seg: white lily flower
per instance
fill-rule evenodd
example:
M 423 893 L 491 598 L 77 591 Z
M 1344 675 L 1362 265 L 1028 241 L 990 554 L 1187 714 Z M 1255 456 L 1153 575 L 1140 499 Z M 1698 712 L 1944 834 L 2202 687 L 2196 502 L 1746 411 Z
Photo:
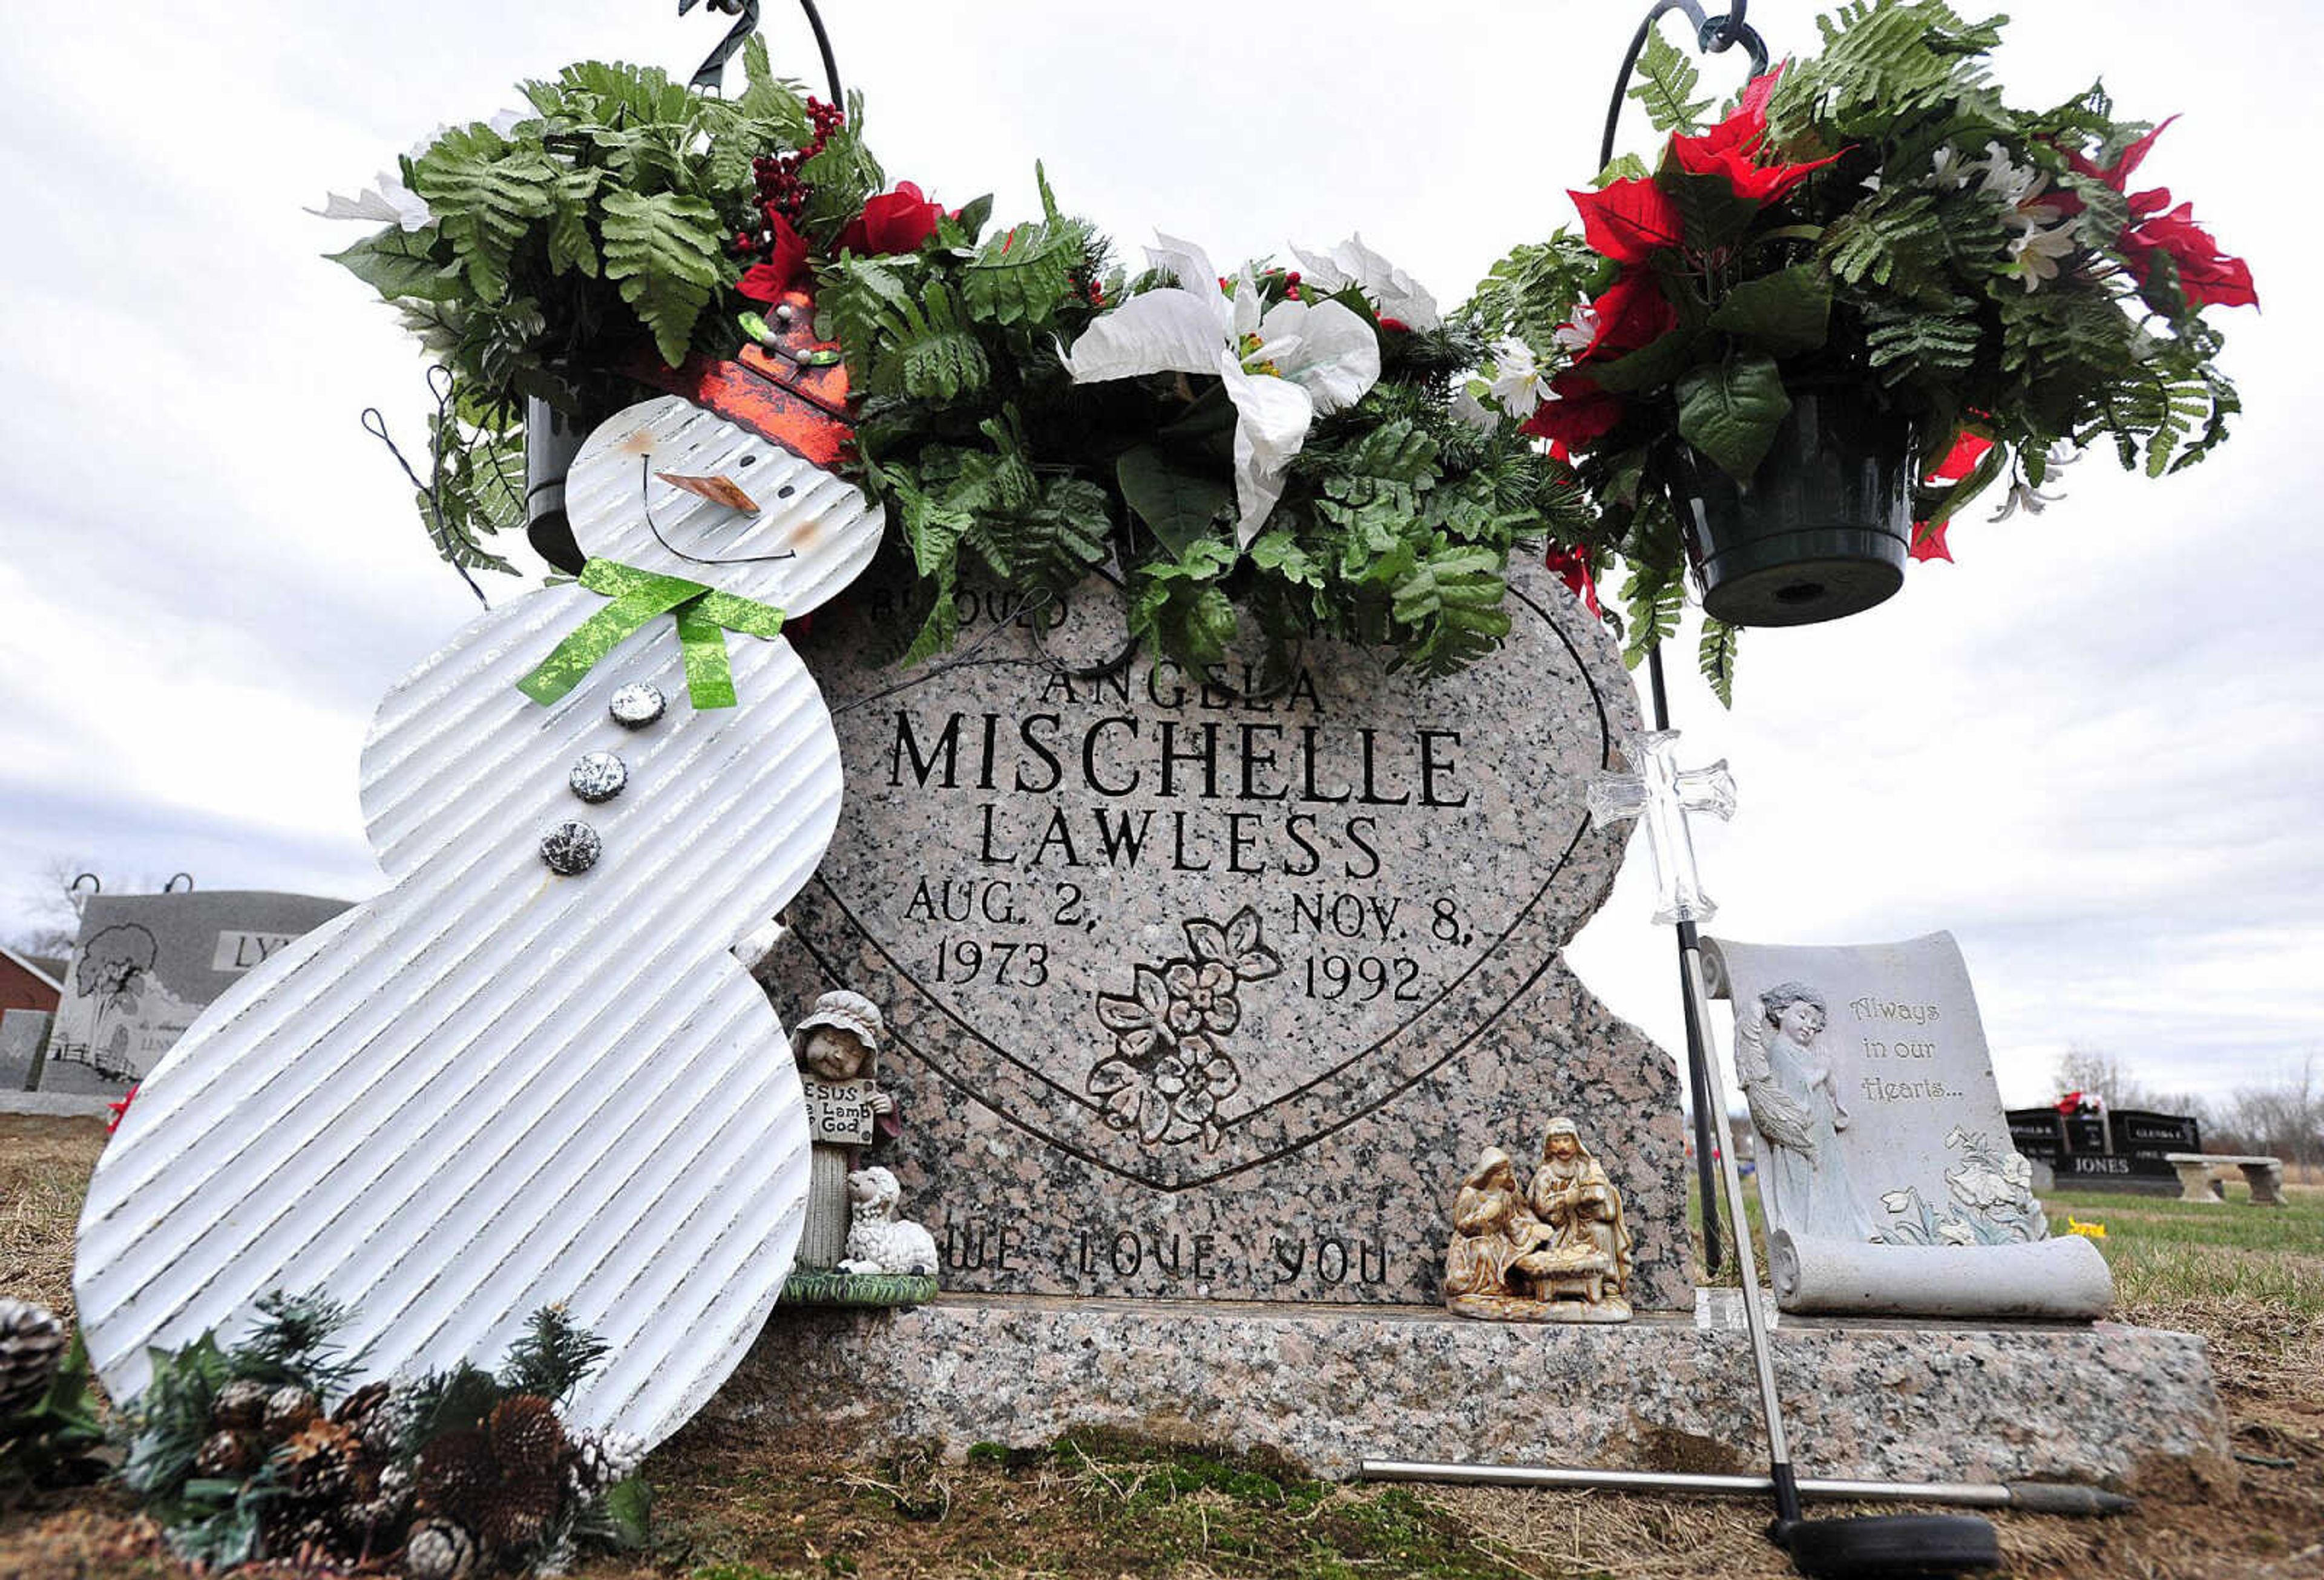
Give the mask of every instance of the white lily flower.
M 1336 246 L 1328 257 L 1294 246 L 1290 249 L 1302 265 L 1304 284 L 1312 282 L 1328 295 L 1355 285 L 1375 304 L 1381 317 L 1394 318 L 1413 331 L 1433 330 L 1442 324 L 1441 313 L 1432 295 L 1403 271 L 1362 243 L 1360 233 Z
M 1940 1223 L 1938 1230 L 1940 1240 L 1943 1245 L 1960 1246 L 1978 1244 L 1974 1227 L 1965 1220 L 1951 1219 Z
M 2013 484 L 2002 506 L 1990 519 L 1994 522 L 2005 521 L 2022 508 L 2030 515 L 2037 515 L 2064 496 L 2059 492 L 2044 493 L 2020 481 Z
M 1549 394 L 1546 376 L 1539 367 L 1529 346 L 1517 337 L 1506 337 L 1495 345 L 1493 354 L 1497 372 L 1490 381 L 1490 392 L 1510 417 L 1521 421 L 1530 418 Z M 1556 332 L 1562 344 L 1568 330 L 1562 329 Z
M 2058 277 L 2061 261 L 2072 253 L 2078 247 L 2074 224 L 2070 222 L 2045 229 L 2031 227 L 2012 239 L 2008 248 L 2028 293 L 2034 291 L 2043 281 Z
M 1263 309 L 1261 290 L 1247 267 L 1231 293 L 1223 289 L 1207 254 L 1192 243 L 1157 234 L 1158 246 L 1148 249 L 1150 263 L 1176 276 L 1179 285 L 1136 295 L 1095 320 L 1065 354 L 1068 368 L 1076 382 L 1102 381 L 1166 371 L 1220 376 L 1238 413 L 1234 446 L 1239 546 L 1249 547 L 1282 492 L 1288 464 L 1303 446 L 1314 418 L 1352 406 L 1380 377 L 1380 349 L 1376 333 L 1357 313 L 1337 302 L 1284 301 Z
M 1983 195 L 1997 198 L 2014 207 L 2033 194 L 2047 179 L 2034 166 L 2018 166 L 2012 161 L 2006 148 L 1997 142 L 1987 143 L 1987 156 L 1983 163 L 1986 172 L 1978 188 Z
M 1594 344 L 1600 331 L 1602 319 L 1593 303 L 1583 301 L 1577 304 L 1570 318 L 1552 334 L 1553 342 L 1572 355 L 1579 355 Z
M 1914 1194 L 1908 1190 L 1898 1190 L 1886 1192 L 1881 1199 L 1883 1209 L 1891 1214 L 1903 1214 L 1910 1211 L 1914 1205 Z
M 1969 160 L 1955 147 L 1949 143 L 1938 149 L 1932 159 L 1932 177 L 1938 183 L 1957 189 L 1967 187 L 1973 179 L 1981 161 Z

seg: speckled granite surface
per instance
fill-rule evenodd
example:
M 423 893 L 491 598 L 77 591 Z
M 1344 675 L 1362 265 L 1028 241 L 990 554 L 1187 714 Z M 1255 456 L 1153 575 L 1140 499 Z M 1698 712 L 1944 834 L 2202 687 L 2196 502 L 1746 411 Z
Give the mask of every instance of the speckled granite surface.
M 971 622 L 953 656 L 902 674 L 862 662 L 883 619 L 869 599 L 821 618 L 799 646 L 835 708 L 849 776 L 840 829 L 816 880 L 790 909 L 793 933 L 761 969 L 779 1004 L 795 1009 L 834 985 L 871 996 L 890 1018 L 881 1079 L 898 1095 L 905 1133 L 882 1156 L 944 1253 L 946 1287 L 985 1291 L 1345 1302 L 1434 1301 L 1456 1181 L 1487 1143 L 1531 1161 L 1549 1117 L 1568 1113 L 1627 1196 L 1637 1257 L 1631 1300 L 1646 1309 L 1689 1304 L 1676 1076 L 1671 1060 L 1586 993 L 1557 952 L 1610 891 L 1626 836 L 1589 823 L 1582 790 L 1637 721 L 1636 698 L 1609 635 L 1537 567 L 1513 567 L 1512 635 L 1502 651 L 1464 674 L 1425 686 L 1360 650 L 1311 643 L 1285 694 L 1257 702 L 1143 662 L 1117 680 L 1078 679 L 1054 667 L 1022 633 Z M 1059 652 L 1099 621 L 1074 611 L 1049 646 Z
M 1710 1331 L 1688 1316 L 1643 1317 L 1625 1327 L 1484 1325 L 1419 1308 L 1288 1308 L 1254 1303 L 1112 1301 L 951 1294 L 931 1306 L 901 1312 L 780 1311 L 707 1413 L 752 1433 L 872 1458 L 904 1442 L 933 1442 L 955 1457 L 977 1441 L 1038 1447 L 1070 1432 L 1102 1429 L 1238 1450 L 1271 1449 L 1318 1474 L 1346 1476 L 1364 1457 L 1748 1471 L 1763 1450 L 1748 1355 L 1740 1331 Z M 2204 1344 L 2195 1336 L 2117 1325 L 1862 1323 L 1784 1317 L 1775 1335 L 1778 1378 L 1802 1474 L 1902 1479 L 2119 1481 L 2159 1458 L 2222 1459 L 2227 1446 Z

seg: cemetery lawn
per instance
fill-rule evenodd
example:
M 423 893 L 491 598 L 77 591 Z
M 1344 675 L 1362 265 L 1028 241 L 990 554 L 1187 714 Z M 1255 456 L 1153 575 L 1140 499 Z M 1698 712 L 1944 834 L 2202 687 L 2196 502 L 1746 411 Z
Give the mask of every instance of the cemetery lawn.
M 1067 1441 L 1031 1454 L 980 1449 L 963 1465 L 910 1458 L 852 1469 L 769 1451 L 705 1426 L 682 1433 L 647 1463 L 657 1494 L 655 1548 L 633 1559 L 595 1558 L 578 1571 L 585 1580 L 788 1580 L 846 1575 L 1195 1579 L 1255 1576 L 1415 1576 L 1450 1580 L 1777 1575 L 1789 1572 L 1759 1536 L 1766 1514 L 1755 1503 L 1476 1489 L 1326 1485 L 1259 1462 L 1124 1442 Z M 2203 1333 L 2230 1416 L 2236 1461 L 2143 1485 L 2138 1513 L 2107 1522 L 2006 1515 L 1997 1520 L 2013 1575 L 2324 1575 L 2324 1188 L 2294 1188 L 2291 1208 L 2253 1208 L 2232 1185 L 2230 1203 L 2208 1208 L 2156 1198 L 2064 1193 L 2047 1201 L 2053 1221 L 2103 1222 L 2126 1320 Z M 0 1116 L 0 1292 L 69 1309 L 71 1236 L 85 1179 L 104 1140 L 101 1124 Z M 0 1512 L 0 1575 L 23 1580 L 179 1580 L 185 1575 L 119 1493 L 88 1488 Z

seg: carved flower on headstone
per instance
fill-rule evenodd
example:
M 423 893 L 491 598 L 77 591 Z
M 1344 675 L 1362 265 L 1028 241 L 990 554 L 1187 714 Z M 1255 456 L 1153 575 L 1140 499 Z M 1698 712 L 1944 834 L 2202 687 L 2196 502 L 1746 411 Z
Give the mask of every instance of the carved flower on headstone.
M 1101 1024 L 1114 1035 L 1114 1052 L 1092 1069 L 1084 1089 L 1100 1102 L 1107 1123 L 1117 1130 L 1135 1132 L 1148 1144 L 1169 1144 L 1200 1139 L 1207 1149 L 1220 1141 L 1219 1104 L 1240 1089 L 1241 1073 L 1222 1042 L 1241 1024 L 1240 984 L 1277 976 L 1283 969 L 1280 957 L 1265 944 L 1258 911 L 1247 905 L 1223 923 L 1198 918 L 1182 923 L 1192 956 L 1134 968 L 1130 995 L 1099 994 L 1095 1009 Z
M 1231 1032 L 1240 1018 L 1240 1006 L 1235 995 L 1236 978 L 1223 962 L 1173 961 L 1163 975 L 1170 1000 L 1166 1013 L 1171 1031 L 1181 1037 L 1206 1033 L 1224 1034 Z

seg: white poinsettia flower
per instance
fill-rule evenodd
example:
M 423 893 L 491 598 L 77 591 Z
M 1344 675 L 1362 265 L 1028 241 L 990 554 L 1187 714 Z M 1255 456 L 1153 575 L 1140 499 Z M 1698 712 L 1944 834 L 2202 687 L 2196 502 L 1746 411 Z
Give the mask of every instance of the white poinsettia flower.
M 1482 433 L 1489 434 L 1498 432 L 1502 419 L 1500 416 L 1483 403 L 1468 382 L 1463 381 L 1456 390 L 1450 404 L 1450 414 L 1457 420 Z
M 1553 341 L 1571 355 L 1579 355 L 1595 344 L 1601 328 L 1601 317 L 1593 303 L 1585 300 L 1577 304 L 1569 320 L 1552 333 Z
M 1530 418 L 1549 394 L 1546 374 L 1539 366 L 1529 346 L 1517 338 L 1505 337 L 1493 347 L 1495 373 L 1490 381 L 1490 392 L 1512 418 L 1521 421 Z
M 327 192 L 326 206 L 304 210 L 323 218 L 397 224 L 404 232 L 415 232 L 432 223 L 435 217 L 424 201 L 403 183 L 399 170 L 379 171 L 372 187 L 362 189 L 355 198 Z M 503 108 L 484 123 L 497 135 L 504 139 L 522 122 L 540 118 L 538 111 L 529 108 Z M 417 161 L 453 126 L 439 123 L 434 130 L 407 149 L 407 156 Z
M 1246 268 L 1231 291 L 1223 287 L 1207 255 L 1194 244 L 1157 234 L 1158 246 L 1148 249 L 1150 263 L 1175 275 L 1179 286 L 1135 295 L 1093 322 L 1065 355 L 1076 382 L 1102 381 L 1170 371 L 1219 375 L 1238 414 L 1234 447 L 1239 546 L 1249 547 L 1281 494 L 1289 464 L 1302 447 L 1314 418 L 1352 406 L 1380 377 L 1380 351 L 1377 334 L 1357 313 L 1337 302 L 1284 301 L 1267 308 L 1252 271 Z
M 1376 305 L 1382 318 L 1392 318 L 1415 332 L 1439 327 L 1442 317 L 1434 297 L 1403 271 L 1364 243 L 1359 233 L 1333 249 L 1328 257 L 1294 245 L 1291 250 L 1303 268 L 1303 283 L 1312 282 L 1328 294 L 1353 285 Z
M 424 200 L 410 189 L 396 173 L 383 171 L 375 179 L 375 184 L 351 198 L 337 193 L 327 193 L 326 206 L 304 210 L 327 219 L 366 221 L 394 224 L 406 232 L 416 232 L 432 222 L 434 216 Z

